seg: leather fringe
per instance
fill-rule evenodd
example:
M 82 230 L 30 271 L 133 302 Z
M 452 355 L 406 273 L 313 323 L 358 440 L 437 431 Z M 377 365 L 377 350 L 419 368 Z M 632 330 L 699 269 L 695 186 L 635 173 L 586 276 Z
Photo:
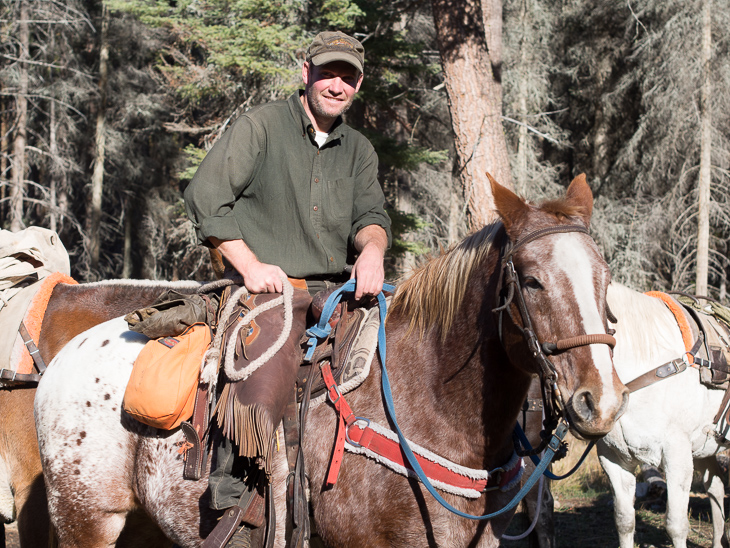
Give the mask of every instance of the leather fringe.
M 275 428 L 267 410 L 261 405 L 246 405 L 238 401 L 231 389 L 231 383 L 225 385 L 215 409 L 218 425 L 224 436 L 232 440 L 238 447 L 238 454 L 243 457 L 247 457 L 253 459 L 261 470 L 270 478 L 271 472 L 273 439 Z

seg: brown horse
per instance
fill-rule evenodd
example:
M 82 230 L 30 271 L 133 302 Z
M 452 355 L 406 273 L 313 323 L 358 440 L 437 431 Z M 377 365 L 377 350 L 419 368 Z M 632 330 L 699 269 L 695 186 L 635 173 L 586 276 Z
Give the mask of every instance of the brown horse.
M 587 229 L 592 209 L 592 195 L 584 177 L 577 177 L 563 199 L 534 207 L 492 181 L 496 208 L 503 222 L 483 228 L 447 253 L 430 261 L 397 289 L 386 323 L 387 363 L 399 425 L 410 441 L 453 463 L 474 470 L 493 470 L 506 464 L 513 454 L 511 433 L 534 373 L 546 375 L 555 407 L 563 413 L 575 434 L 591 440 L 607 434 L 627 404 L 627 392 L 614 372 L 608 342 L 605 298 L 610 273 Z M 181 547 L 199 546 L 221 515 L 208 509 L 206 482 L 183 481 L 180 448 L 184 439 L 179 431 L 161 432 L 135 422 L 120 409 L 133 361 L 145 342 L 118 319 L 96 327 L 75 338 L 61 351 L 37 388 L 35 407 L 40 449 L 49 497 L 49 511 L 62 547 L 139 546 L 145 543 L 132 534 L 148 534 L 157 527 Z M 496 546 L 513 513 L 508 512 L 486 522 L 455 517 L 435 502 L 416 479 L 397 474 L 363 455 L 345 454 L 335 488 L 323 487 L 335 436 L 337 418 L 330 404 L 311 408 L 303 443 L 314 524 L 327 546 Z M 368 379 L 345 397 L 356 414 L 381 425 L 389 425 L 382 396 L 380 371 L 375 365 Z M 445 493 L 443 498 L 460 511 L 481 515 L 498 510 L 516 494 L 514 490 L 491 490 L 473 499 Z M 290 532 L 284 522 L 287 467 L 283 449 L 274 457 L 273 476 L 277 512 L 276 545 L 283 546 Z M 127 526 L 130 515 L 136 518 L 136 528 Z
M 0 389 L 0 431 L 0 478 L 0 491 L 9 495 L 2 498 L 2 517 L 8 520 L 17 519 L 20 545 L 31 548 L 47 546 L 49 525 L 47 503 L 33 415 L 33 402 L 36 392 L 35 383 Z M 194 291 L 198 284 L 189 283 L 152 282 L 140 280 L 120 280 L 116 281 L 75 285 L 59 284 L 54 287 L 44 318 L 38 343 L 41 355 L 48 363 L 68 341 L 78 334 L 96 325 L 150 304 L 166 289 L 173 288 L 182 292 Z M 0 522 L 0 546 L 4 546 L 4 531 Z

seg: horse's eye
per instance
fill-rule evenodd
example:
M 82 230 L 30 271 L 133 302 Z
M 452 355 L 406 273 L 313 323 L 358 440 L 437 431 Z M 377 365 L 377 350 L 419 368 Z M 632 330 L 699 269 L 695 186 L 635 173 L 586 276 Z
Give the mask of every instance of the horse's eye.
M 528 289 L 539 290 L 544 289 L 542 285 L 538 279 L 534 277 L 530 276 L 526 276 L 523 281 L 523 285 Z

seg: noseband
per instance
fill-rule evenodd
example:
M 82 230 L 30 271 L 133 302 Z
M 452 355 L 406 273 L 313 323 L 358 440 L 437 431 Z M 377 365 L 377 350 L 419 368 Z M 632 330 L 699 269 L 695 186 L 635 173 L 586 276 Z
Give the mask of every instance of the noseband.
M 524 300 L 519 279 L 513 261 L 513 256 L 518 249 L 528 243 L 547 235 L 562 233 L 577 232 L 589 235 L 588 229 L 580 225 L 560 225 L 533 231 L 513 244 L 508 243 L 503 250 L 501 265 L 501 279 L 496 300 L 501 304 L 492 311 L 498 315 L 498 328 L 500 339 L 502 341 L 502 316 L 513 301 L 517 304 L 524 328 L 513 320 L 513 324 L 521 331 L 533 356 L 541 367 L 541 380 L 546 416 L 546 427 L 548 422 L 556 424 L 560 415 L 567 419 L 564 412 L 565 406 L 557 385 L 558 372 L 547 356 L 559 353 L 569 349 L 594 344 L 606 344 L 613 348 L 616 343 L 615 338 L 609 334 L 586 334 L 550 342 L 540 342 L 534 330 L 529 311 Z

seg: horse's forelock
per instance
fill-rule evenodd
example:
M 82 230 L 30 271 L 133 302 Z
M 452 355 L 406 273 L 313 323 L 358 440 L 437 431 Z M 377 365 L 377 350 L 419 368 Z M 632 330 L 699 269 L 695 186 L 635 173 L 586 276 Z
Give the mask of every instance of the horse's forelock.
M 453 324 L 457 313 L 463 301 L 468 282 L 476 268 L 484 262 L 501 223 L 493 223 L 470 235 L 461 242 L 438 256 L 432 258 L 418 268 L 405 280 L 399 283 L 390 308 L 391 313 L 397 312 L 410 316 L 409 332 L 416 330 L 421 337 L 429 327 L 436 326 L 440 328 L 442 339 L 446 336 Z
M 584 207 L 566 203 L 564 200 L 549 200 L 540 204 L 539 209 L 544 212 L 552 215 L 556 217 L 560 220 L 573 217 L 582 217 L 586 215 L 586 212 Z

